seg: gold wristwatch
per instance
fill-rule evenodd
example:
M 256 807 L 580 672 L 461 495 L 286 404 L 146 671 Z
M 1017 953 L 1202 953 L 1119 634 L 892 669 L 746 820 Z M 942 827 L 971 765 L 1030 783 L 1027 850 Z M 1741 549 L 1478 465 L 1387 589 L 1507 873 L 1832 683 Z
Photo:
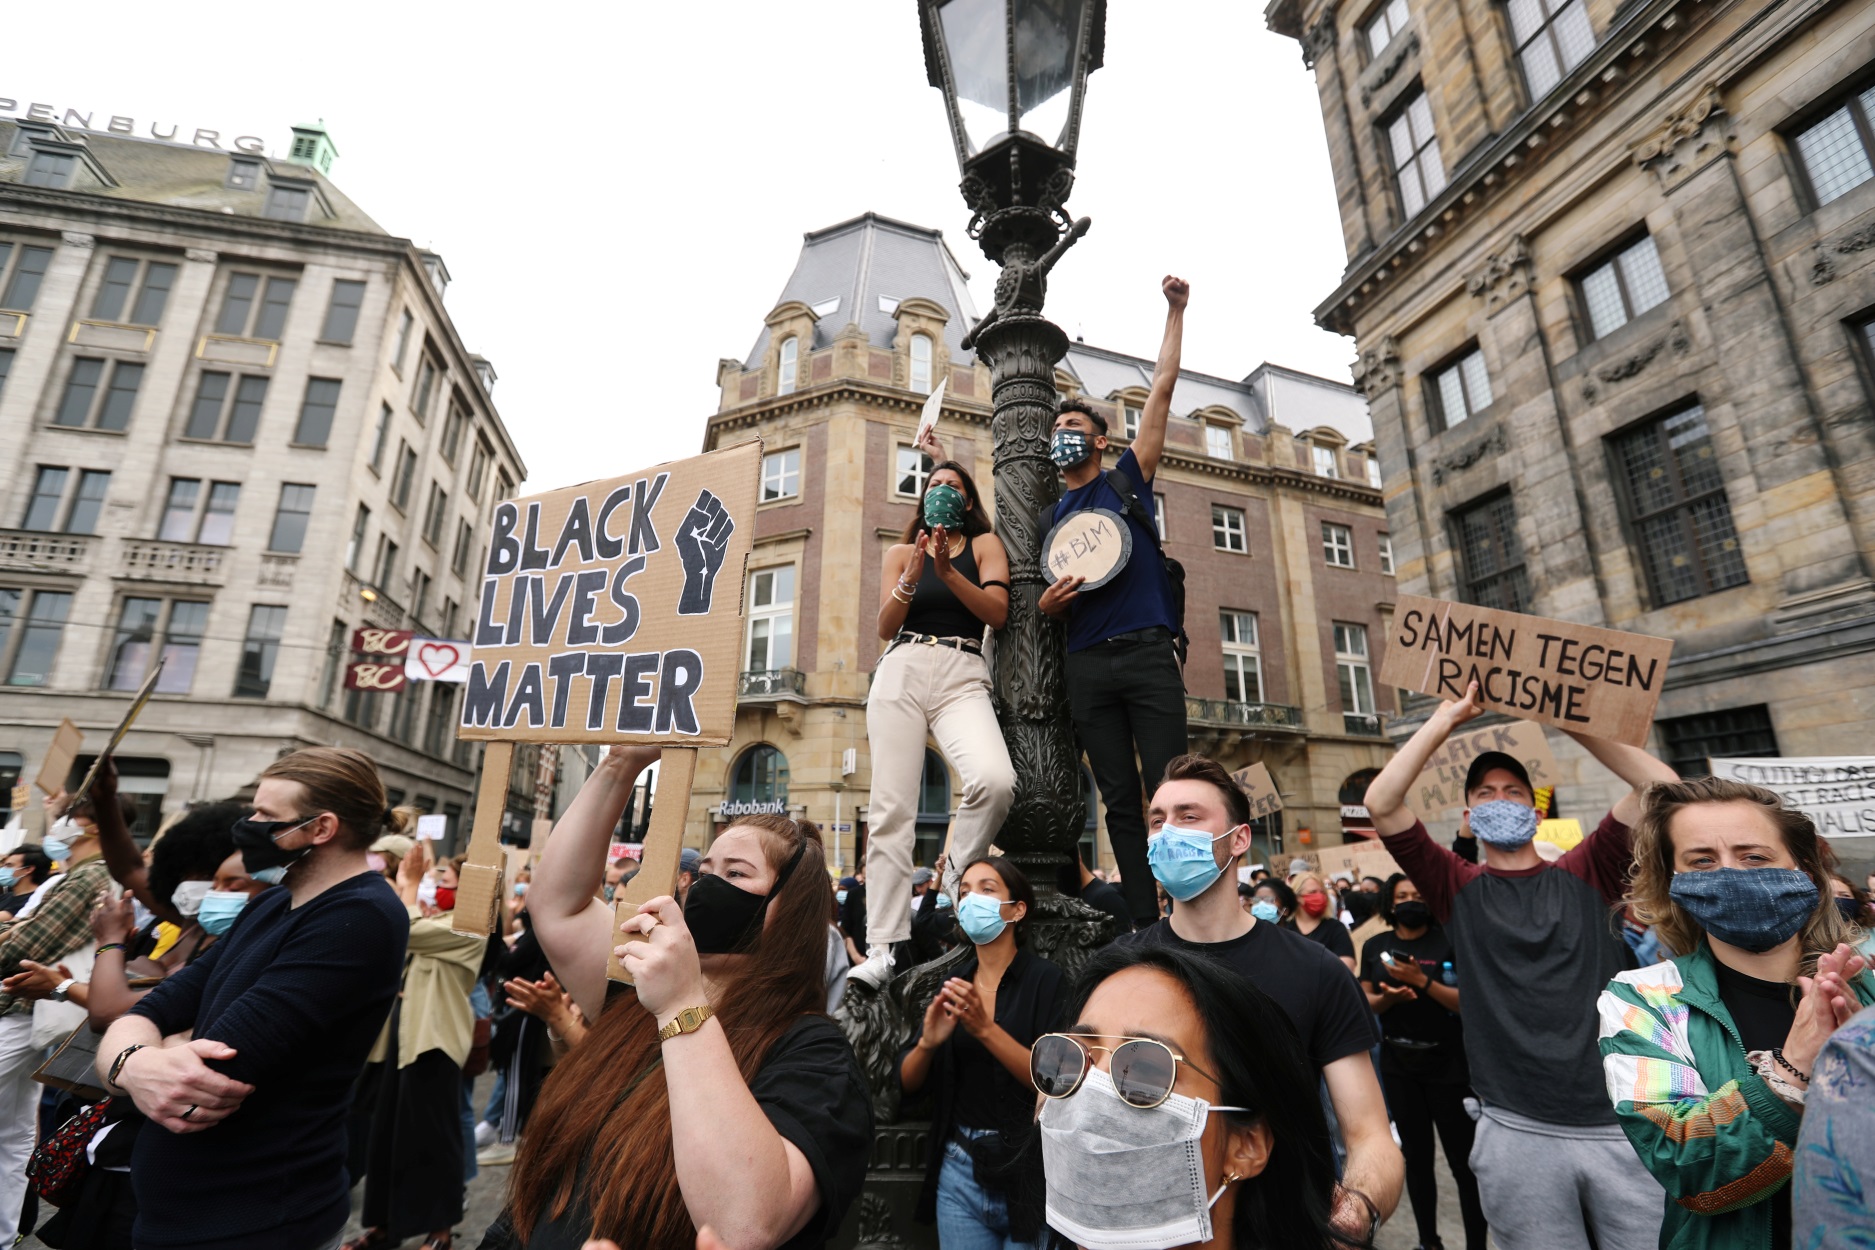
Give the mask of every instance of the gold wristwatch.
M 714 1014 L 712 1008 L 706 1005 L 683 1008 L 672 1021 L 661 1029 L 657 1035 L 657 1040 L 661 1043 L 681 1035 L 697 1031 Z

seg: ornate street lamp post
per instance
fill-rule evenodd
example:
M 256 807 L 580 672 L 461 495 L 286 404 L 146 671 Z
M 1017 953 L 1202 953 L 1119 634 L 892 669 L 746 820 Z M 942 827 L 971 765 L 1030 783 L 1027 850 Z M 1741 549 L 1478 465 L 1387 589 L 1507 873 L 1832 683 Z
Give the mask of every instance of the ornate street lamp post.
M 1039 557 L 1049 510 L 1060 495 L 1059 473 L 1048 455 L 1057 402 L 1053 368 L 1067 351 L 1067 335 L 1041 315 L 1049 269 L 1089 227 L 1089 219 L 1072 220 L 1063 207 L 1071 189 L 1086 77 L 1102 63 L 1106 0 L 919 0 L 928 81 L 943 92 L 962 178 L 960 189 L 972 213 L 967 232 L 1001 269 L 992 309 L 966 336 L 992 370 L 996 529 L 1009 553 L 1013 586 L 1008 622 L 996 637 L 993 684 L 998 714 L 1017 778 L 1014 804 L 996 843 L 1023 864 L 1037 889 L 1043 913 L 1076 923 L 1045 926 L 1035 934 L 1044 953 L 1076 964 L 1074 936 L 1090 914 L 1054 896 L 1055 873 L 1084 828 L 1085 799 L 1066 697 L 1062 626 L 1036 609 L 1044 584 Z

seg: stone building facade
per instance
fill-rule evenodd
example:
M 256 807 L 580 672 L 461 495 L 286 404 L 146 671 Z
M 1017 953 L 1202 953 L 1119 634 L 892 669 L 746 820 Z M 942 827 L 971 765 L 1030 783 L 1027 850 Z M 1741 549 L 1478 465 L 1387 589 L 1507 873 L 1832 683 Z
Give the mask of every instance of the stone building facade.
M 1316 310 L 1320 325 L 1357 337 L 1356 377 L 1371 405 L 1403 589 L 1672 638 L 1677 643 L 1657 722 L 1655 748 L 1686 771 L 1717 755 L 1824 755 L 1860 752 L 1875 712 L 1875 354 L 1875 7 L 1810 0 L 1783 6 L 1740 0 L 1275 0 L 1265 12 L 1271 29 L 1299 39 L 1318 84 L 1349 259 L 1342 283 Z M 1579 816 L 1605 798 L 1606 773 L 1585 773 Z
M 728 749 L 704 752 L 693 789 L 690 836 L 700 842 L 736 814 L 769 806 L 840 827 L 831 842 L 837 867 L 853 866 L 865 838 L 870 770 L 864 708 L 871 673 L 883 648 L 875 632 L 882 557 L 911 521 L 927 467 L 911 446 L 923 401 L 939 379 L 948 381 L 938 435 L 993 505 L 990 375 L 960 344 L 975 315 L 960 267 L 939 232 L 869 214 L 807 235 L 796 268 L 747 357 L 720 362 L 721 407 L 708 423 L 706 451 L 760 436 L 767 448 L 757 538 L 744 600 L 749 621 L 736 738 Z M 1241 381 L 1182 374 L 1158 479 L 1166 549 L 1186 565 L 1191 655 L 1185 676 L 1192 745 L 1235 768 L 1259 759 L 1269 766 L 1289 806 L 1266 837 L 1338 842 L 1343 797 L 1390 753 L 1383 728 L 1394 702 L 1373 680 L 1394 580 L 1363 400 L 1350 387 L 1266 364 Z M 1149 391 L 1153 360 L 1075 343 L 1056 374 L 1060 392 L 1093 401 L 1123 446 Z M 927 751 L 917 862 L 930 864 L 940 845 L 958 790 L 936 749 Z M 1091 803 L 1085 848 L 1108 862 Z
M 341 688 L 355 627 L 409 628 L 436 638 L 465 637 L 493 501 L 512 494 L 526 472 L 491 398 L 494 369 L 462 344 L 442 302 L 449 275 L 440 258 L 384 231 L 330 181 L 333 143 L 320 127 L 296 128 L 287 158 L 82 130 L 24 117 L 0 121 L 0 508 L 0 770 L 35 777 L 54 728 L 69 716 L 96 750 L 159 655 L 167 658 L 156 694 L 118 752 L 124 789 L 139 800 L 142 833 L 185 803 L 237 794 L 279 753 L 311 743 L 356 746 L 376 758 L 393 798 L 461 821 L 472 801 L 478 750 L 453 738 L 460 686 L 415 682 L 401 694 L 361 694 Z

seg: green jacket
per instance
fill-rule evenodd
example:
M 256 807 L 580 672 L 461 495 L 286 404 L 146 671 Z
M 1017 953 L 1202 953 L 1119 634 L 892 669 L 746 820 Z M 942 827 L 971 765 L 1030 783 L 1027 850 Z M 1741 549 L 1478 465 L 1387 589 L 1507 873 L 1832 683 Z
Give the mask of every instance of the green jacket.
M 1662 1250 L 1771 1250 L 1772 1208 L 1768 1201 L 1791 1177 L 1800 1118 L 1753 1072 L 1733 1020 L 1720 998 L 1715 959 L 1704 943 L 1692 954 L 1617 976 L 1599 998 L 1600 1046 L 1609 1093 L 1620 1122 L 1640 1158 L 1671 1198 L 1662 1227 Z M 1866 975 L 1857 978 L 1853 989 L 1865 1005 L 1875 1000 L 1875 991 Z

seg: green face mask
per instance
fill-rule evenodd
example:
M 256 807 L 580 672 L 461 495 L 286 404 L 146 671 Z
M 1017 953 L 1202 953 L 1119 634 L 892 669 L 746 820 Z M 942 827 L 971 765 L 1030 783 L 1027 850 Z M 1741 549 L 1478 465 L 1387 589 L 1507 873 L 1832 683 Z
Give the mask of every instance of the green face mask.
M 962 491 L 947 484 L 938 484 L 929 488 L 924 498 L 923 511 L 925 524 L 933 529 L 941 527 L 949 531 L 959 530 L 965 521 L 965 497 Z

